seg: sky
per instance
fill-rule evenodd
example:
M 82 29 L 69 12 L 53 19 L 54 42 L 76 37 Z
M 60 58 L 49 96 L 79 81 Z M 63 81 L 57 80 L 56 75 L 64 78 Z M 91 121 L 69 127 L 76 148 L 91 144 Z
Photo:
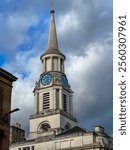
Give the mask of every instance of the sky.
M 113 77 L 112 47 L 113 41 L 112 21 L 113 15 L 112 0 L 107 1 L 101 0 L 55 0 L 54 3 L 55 13 L 55 17 L 59 47 L 60 51 L 66 55 L 65 70 L 68 80 L 74 92 L 73 102 L 74 114 L 78 121 L 78 125 L 91 131 L 94 130 L 94 126 L 99 125 L 103 126 L 108 134 L 112 136 L 113 116 Z M 47 49 L 49 25 L 50 21 L 50 1 L 42 0 L 5 0 L 0 2 L 0 66 L 19 78 L 13 85 L 12 98 L 12 109 L 16 108 L 20 108 L 20 111 L 12 114 L 12 119 L 11 124 L 13 125 L 17 122 L 21 123 L 23 128 L 28 132 L 29 126 L 29 117 L 34 111 L 34 97 L 33 90 L 35 86 L 35 82 L 38 80 L 41 73 L 41 66 L 40 57 Z

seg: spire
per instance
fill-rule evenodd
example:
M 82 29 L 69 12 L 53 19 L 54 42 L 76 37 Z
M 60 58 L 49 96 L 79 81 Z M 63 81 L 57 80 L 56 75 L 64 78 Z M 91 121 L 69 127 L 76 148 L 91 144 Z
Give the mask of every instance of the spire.
M 49 50 L 53 51 L 51 50 L 55 51 L 53 50 L 58 51 L 58 45 L 57 36 L 55 23 L 55 19 L 54 15 L 55 11 L 53 10 L 51 10 L 50 13 L 51 13 L 50 26 L 49 32 L 48 43 L 48 50 Z
M 54 9 L 52 8 L 50 12 L 51 15 L 50 22 L 49 34 L 48 39 L 48 47 L 47 51 L 43 54 L 41 56 L 41 60 L 43 56 L 49 54 L 58 54 L 63 56 L 65 60 L 65 55 L 60 52 L 58 46 L 57 34 L 56 30 L 55 19 L 54 13 L 55 13 Z

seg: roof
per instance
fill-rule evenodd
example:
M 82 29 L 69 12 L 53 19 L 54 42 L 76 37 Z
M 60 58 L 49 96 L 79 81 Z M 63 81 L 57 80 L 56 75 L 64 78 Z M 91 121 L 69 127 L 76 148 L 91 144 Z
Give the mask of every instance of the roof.
M 16 77 L 10 73 L 5 70 L 4 69 L 0 68 L 0 76 L 2 76 L 13 82 L 14 81 L 18 80 L 17 79 L 17 77 Z
M 64 132 L 57 135 L 57 137 L 71 134 L 77 133 L 81 132 L 79 133 L 83 133 L 88 132 L 86 130 L 78 126 L 76 126 L 72 128 L 68 130 L 67 130 Z
M 46 50 L 44 54 L 42 54 L 40 58 L 41 58 L 45 55 L 50 54 L 58 54 L 63 56 L 65 60 L 65 57 L 66 59 L 65 55 L 58 50 L 54 49 L 50 49 Z

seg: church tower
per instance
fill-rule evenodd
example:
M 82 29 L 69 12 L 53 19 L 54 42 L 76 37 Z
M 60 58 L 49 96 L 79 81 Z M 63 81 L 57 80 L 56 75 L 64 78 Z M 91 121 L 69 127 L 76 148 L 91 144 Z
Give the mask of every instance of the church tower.
M 35 101 L 34 99 L 35 103 L 34 114 L 30 116 L 30 124 L 29 135 L 29 139 L 32 139 L 43 136 L 47 136 L 55 133 L 56 134 L 62 133 L 64 131 L 72 128 L 76 126 L 77 121 L 76 120 L 73 116 L 73 92 L 69 84 L 67 77 L 65 73 L 64 64 L 66 58 L 64 54 L 61 53 L 58 47 L 58 43 L 56 30 L 55 21 L 54 10 L 50 11 L 51 16 L 50 21 L 50 25 L 48 41 L 48 48 L 45 53 L 42 54 L 40 58 L 41 59 L 42 67 L 42 72 L 38 80 L 34 89 Z

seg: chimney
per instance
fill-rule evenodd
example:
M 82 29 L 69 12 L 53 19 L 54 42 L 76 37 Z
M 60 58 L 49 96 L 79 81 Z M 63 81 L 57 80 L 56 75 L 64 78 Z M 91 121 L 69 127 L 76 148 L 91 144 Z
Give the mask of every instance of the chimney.
M 19 127 L 19 123 L 17 121 L 16 125 L 17 129 Z
M 21 124 L 19 124 L 19 128 L 21 129 Z
M 95 126 L 95 132 L 99 133 L 103 133 L 104 132 L 104 128 L 101 126 Z

